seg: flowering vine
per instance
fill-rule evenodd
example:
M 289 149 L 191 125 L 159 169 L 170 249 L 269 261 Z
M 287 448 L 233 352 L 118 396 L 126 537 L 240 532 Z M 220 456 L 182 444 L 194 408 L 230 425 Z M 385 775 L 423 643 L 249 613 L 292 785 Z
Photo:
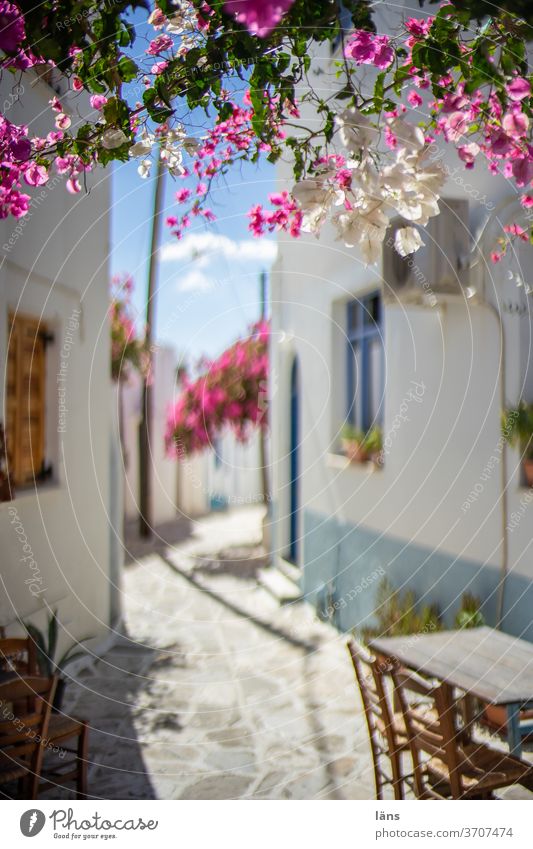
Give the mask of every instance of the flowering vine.
M 181 394 L 168 413 L 165 440 L 168 454 L 180 459 L 212 446 L 215 439 L 228 426 L 240 440 L 245 441 L 255 427 L 266 428 L 267 422 L 268 347 L 269 325 L 263 321 L 253 326 L 248 337 L 238 341 L 224 352 L 218 359 L 205 364 L 203 373 L 194 381 L 183 378 Z
M 135 322 L 135 314 L 131 301 L 134 285 L 133 280 L 130 275 L 116 276 L 112 278 L 111 291 L 111 303 L 109 308 L 111 341 L 111 376 L 114 381 L 127 381 L 131 374 L 132 369 L 144 375 L 149 367 L 149 358 L 145 346 L 144 341 L 138 334 Z
M 396 249 L 405 256 L 424 244 L 421 229 L 437 211 L 445 175 L 430 156 L 431 145 L 441 141 L 453 147 L 464 169 L 473 169 L 482 159 L 492 173 L 501 173 L 511 181 L 527 210 L 533 206 L 533 94 L 526 45 L 531 36 L 531 18 L 521 1 L 506 0 L 504 9 L 478 24 L 490 7 L 484 0 L 443 3 L 434 15 L 408 17 L 393 34 L 376 33 L 369 4 L 363 0 L 238 0 L 158 0 L 154 8 L 144 0 L 118 0 L 104 5 L 93 0 L 47 0 L 30 8 L 0 0 L 0 59 L 3 70 L 16 73 L 30 69 L 57 73 L 70 90 L 51 100 L 51 128 L 47 136 L 37 139 L 2 115 L 0 123 L 0 217 L 25 215 L 29 205 L 28 187 L 45 185 L 54 163 L 70 192 L 82 191 L 84 172 L 114 160 L 139 159 L 140 176 L 148 177 L 155 150 L 173 176 L 193 179 L 176 192 L 178 210 L 167 222 L 178 239 L 195 219 L 211 222 L 214 215 L 208 200 L 211 187 L 239 159 L 255 162 L 262 155 L 274 163 L 287 150 L 292 156 L 295 188 L 272 195 L 270 210 L 254 204 L 249 214 L 249 227 L 255 235 L 279 229 L 297 237 L 302 231 L 318 234 L 325 221 L 332 222 L 344 244 L 356 247 L 368 263 L 376 259 L 392 215 L 403 215 L 407 223 L 396 239 Z M 326 96 L 310 82 L 311 53 L 315 45 L 329 44 L 339 87 Z M 139 34 L 127 14 L 138 7 L 146 8 L 150 36 L 139 50 Z M 505 232 L 494 260 L 501 258 L 509 240 L 525 233 Z M 306 127 L 297 99 L 312 107 L 312 126 Z M 234 91 L 242 80 L 250 87 L 242 103 Z M 84 109 L 69 108 L 84 91 L 86 96 Z

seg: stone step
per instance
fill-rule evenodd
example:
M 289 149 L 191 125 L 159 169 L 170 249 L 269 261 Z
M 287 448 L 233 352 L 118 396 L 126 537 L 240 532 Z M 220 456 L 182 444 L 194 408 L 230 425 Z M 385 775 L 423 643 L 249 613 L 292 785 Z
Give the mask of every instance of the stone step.
M 281 604 L 293 603 L 301 600 L 302 596 L 299 587 L 277 568 L 269 567 L 258 571 L 258 582 Z
M 302 575 L 300 568 L 293 563 L 280 557 L 277 562 L 277 569 L 281 572 L 290 580 L 299 587 Z

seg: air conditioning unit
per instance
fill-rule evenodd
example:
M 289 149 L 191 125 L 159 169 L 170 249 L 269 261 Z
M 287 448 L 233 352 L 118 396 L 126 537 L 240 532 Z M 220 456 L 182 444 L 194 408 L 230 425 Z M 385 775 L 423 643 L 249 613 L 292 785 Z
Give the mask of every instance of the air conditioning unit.
M 382 268 L 383 282 L 383 298 L 386 303 L 409 303 L 435 305 L 442 300 L 455 297 L 465 298 L 469 282 L 469 256 L 471 245 L 469 222 L 469 205 L 466 199 L 440 199 L 440 214 L 431 218 L 425 228 L 417 227 L 425 245 L 415 253 L 404 257 L 400 256 L 394 246 L 396 231 L 404 227 L 416 225 L 399 217 L 393 220 L 384 239 Z

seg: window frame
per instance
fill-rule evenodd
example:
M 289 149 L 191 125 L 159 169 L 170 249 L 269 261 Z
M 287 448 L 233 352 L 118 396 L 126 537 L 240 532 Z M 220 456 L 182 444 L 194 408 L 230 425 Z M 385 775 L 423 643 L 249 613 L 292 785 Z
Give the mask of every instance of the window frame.
M 351 299 L 346 306 L 347 367 L 346 374 L 346 417 L 348 422 L 366 432 L 374 425 L 381 425 L 383 421 L 384 393 L 384 358 L 383 343 L 384 339 L 383 318 L 383 301 L 380 290 L 373 290 L 367 294 Z M 379 383 L 380 387 L 378 408 L 374 417 L 370 409 L 370 394 L 373 376 L 370 369 L 371 343 L 377 339 L 380 343 L 381 349 Z M 360 348 L 360 364 L 359 371 L 360 379 L 356 382 L 356 347 Z M 370 308 L 373 302 L 377 302 L 377 317 L 373 316 Z M 355 311 L 355 321 L 352 320 Z
M 15 399 L 8 399 L 9 386 L 6 380 L 6 409 L 5 432 L 10 478 L 15 489 L 23 491 L 49 479 L 52 473 L 52 466 L 47 466 L 46 457 L 47 446 L 48 378 L 49 361 L 47 348 L 50 337 L 48 325 L 37 316 L 9 311 L 8 316 L 8 332 L 6 356 L 8 370 L 11 353 L 10 349 L 12 344 L 17 344 L 14 363 L 15 375 Z M 24 382 L 25 375 L 23 359 L 24 355 L 22 340 L 18 338 L 18 334 L 24 334 L 27 327 L 33 328 L 34 340 L 29 370 L 30 380 L 36 365 L 36 344 L 38 339 L 43 348 L 39 354 L 42 358 L 40 381 L 39 443 L 37 449 L 40 461 L 40 467 L 36 468 L 31 460 L 32 475 L 23 475 L 25 464 L 22 448 L 25 428 L 30 427 L 25 418 L 25 414 L 29 415 L 31 392 L 31 385 L 25 389 Z M 8 404 L 13 404 L 14 410 L 12 414 L 14 418 L 12 432 L 8 427 Z M 29 437 L 32 446 L 31 431 Z

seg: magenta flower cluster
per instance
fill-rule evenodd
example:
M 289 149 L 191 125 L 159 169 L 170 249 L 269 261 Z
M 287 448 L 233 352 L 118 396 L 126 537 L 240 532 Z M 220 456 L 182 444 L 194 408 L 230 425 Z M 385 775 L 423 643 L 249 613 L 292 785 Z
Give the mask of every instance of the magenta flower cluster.
M 394 51 L 387 36 L 374 34 L 365 30 L 356 30 L 354 34 L 350 36 L 345 46 L 344 54 L 346 58 L 352 59 L 358 64 L 371 64 L 380 69 L 386 69 L 391 65 L 394 58 Z
M 262 38 L 267 37 L 280 22 L 285 14 L 293 4 L 295 0 L 228 0 L 224 4 L 224 10 L 229 14 L 234 16 L 236 21 L 244 26 L 252 34 Z
M 209 448 L 224 429 L 230 428 L 240 440 L 245 441 L 255 427 L 266 427 L 267 390 L 269 367 L 268 349 L 269 325 L 265 320 L 255 325 L 246 339 L 239 340 L 214 361 L 205 364 L 205 369 L 201 376 L 191 382 L 185 378 L 180 396 L 168 413 L 165 441 L 168 454 L 182 459 L 189 455 Z

